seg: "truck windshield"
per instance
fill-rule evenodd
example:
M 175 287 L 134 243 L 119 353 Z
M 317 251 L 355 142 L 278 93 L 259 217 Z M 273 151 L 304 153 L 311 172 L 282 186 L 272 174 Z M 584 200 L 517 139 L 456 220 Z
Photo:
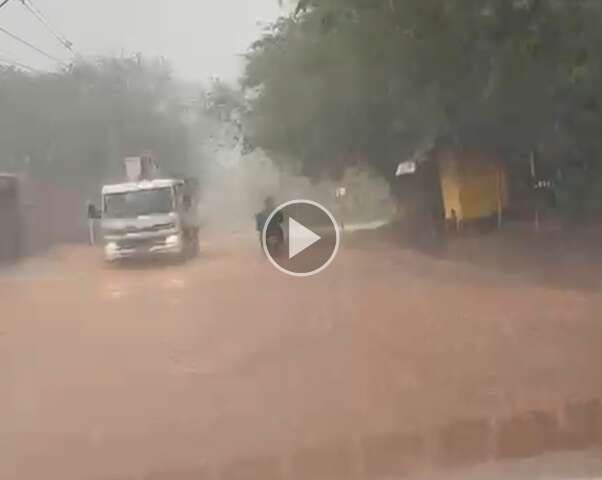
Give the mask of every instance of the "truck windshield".
M 104 208 L 106 217 L 113 218 L 131 218 L 144 215 L 159 214 L 165 214 L 173 211 L 172 192 L 171 188 L 163 188 L 105 195 L 104 200 Z

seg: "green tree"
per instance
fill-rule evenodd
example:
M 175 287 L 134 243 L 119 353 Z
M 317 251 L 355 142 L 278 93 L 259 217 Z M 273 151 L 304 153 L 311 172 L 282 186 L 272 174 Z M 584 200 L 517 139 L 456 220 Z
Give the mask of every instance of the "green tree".
M 190 130 L 181 119 L 181 106 L 177 96 L 177 85 L 172 78 L 168 65 L 161 59 L 146 60 L 138 56 L 124 59 L 101 58 L 93 61 L 80 59 L 71 67 L 55 74 L 31 75 L 11 69 L 0 69 L 0 168 L 28 172 L 35 176 L 82 185 L 96 186 L 107 178 L 121 176 L 123 157 L 151 151 L 159 157 L 161 165 L 168 170 L 193 172 L 196 166 L 190 139 Z
M 573 161 L 596 165 L 600 157 L 600 76 L 602 3 L 549 0 L 467 0 L 452 2 L 441 0 L 305 0 L 297 3 L 296 15 L 278 21 L 249 51 L 244 87 L 254 93 L 245 122 L 251 142 L 282 158 L 297 157 L 306 172 L 318 175 L 325 173 L 335 174 L 358 157 L 357 152 L 390 178 L 396 162 L 418 146 L 438 142 L 499 150 L 521 154 L 540 150 L 542 159 L 557 162 L 559 168 Z

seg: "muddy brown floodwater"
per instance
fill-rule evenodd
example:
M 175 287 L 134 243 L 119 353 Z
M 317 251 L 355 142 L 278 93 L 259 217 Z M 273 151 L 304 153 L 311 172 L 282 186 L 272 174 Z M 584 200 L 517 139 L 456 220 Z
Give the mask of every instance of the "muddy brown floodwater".
M 459 417 L 510 413 L 532 408 L 553 408 L 568 399 L 596 397 L 602 395 L 600 292 L 551 288 L 465 264 L 442 260 L 378 242 L 345 247 L 330 268 L 312 279 L 289 278 L 275 270 L 261 255 L 255 241 L 233 237 L 226 241 L 205 241 L 201 258 L 184 265 L 148 265 L 114 268 L 103 265 L 96 251 L 78 247 L 64 248 L 0 275 L 0 479 L 83 479 L 197 465 L 249 455 L 284 452 L 299 445 L 359 435 L 434 425 Z

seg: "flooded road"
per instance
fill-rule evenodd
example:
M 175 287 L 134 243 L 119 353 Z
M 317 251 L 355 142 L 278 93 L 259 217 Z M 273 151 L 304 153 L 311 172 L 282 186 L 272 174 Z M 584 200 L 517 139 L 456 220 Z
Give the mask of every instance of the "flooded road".
M 65 247 L 0 275 L 0 478 L 7 480 L 37 478 L 68 480 L 142 474 L 151 470 L 200 466 L 250 455 L 284 453 L 300 445 L 351 439 L 366 434 L 427 427 L 465 416 L 502 415 L 533 408 L 555 408 L 568 399 L 602 397 L 602 378 L 599 373 L 602 299 L 599 293 L 552 289 L 380 243 L 344 247 L 330 268 L 314 278 L 299 279 L 282 275 L 265 260 L 253 238 L 234 237 L 204 242 L 202 256 L 188 264 L 112 267 L 102 264 L 98 252 L 82 247 Z

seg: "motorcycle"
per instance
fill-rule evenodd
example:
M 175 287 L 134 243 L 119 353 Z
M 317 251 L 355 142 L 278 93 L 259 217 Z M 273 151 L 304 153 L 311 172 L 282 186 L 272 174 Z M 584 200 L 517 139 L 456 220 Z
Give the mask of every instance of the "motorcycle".
M 270 222 L 265 233 L 265 250 L 273 259 L 282 253 L 284 242 L 284 233 L 281 225 L 284 219 L 281 212 L 277 212 Z M 269 215 L 269 211 L 263 211 L 255 215 L 256 223 L 256 228 L 259 234 L 259 239 L 262 250 L 264 246 L 263 229 Z
M 279 225 L 274 225 L 266 231 L 265 241 L 266 243 L 266 249 L 271 257 L 278 257 L 282 252 L 283 247 L 284 243 L 284 235 L 282 229 Z

